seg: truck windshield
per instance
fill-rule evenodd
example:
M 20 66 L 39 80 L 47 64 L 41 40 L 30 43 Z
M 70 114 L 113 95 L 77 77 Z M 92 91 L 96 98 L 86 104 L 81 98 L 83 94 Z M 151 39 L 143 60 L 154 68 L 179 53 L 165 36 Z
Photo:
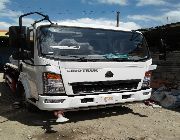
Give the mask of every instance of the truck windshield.
M 39 43 L 41 54 L 45 56 L 57 58 L 59 59 L 70 60 L 70 59 L 75 61 L 80 58 L 83 60 L 87 60 L 120 61 L 138 61 L 146 59 L 150 56 L 149 55 L 146 42 L 144 38 L 140 33 L 136 32 L 119 31 L 100 29 L 83 28 L 75 27 L 65 27 L 58 26 L 56 27 L 41 27 L 39 34 Z

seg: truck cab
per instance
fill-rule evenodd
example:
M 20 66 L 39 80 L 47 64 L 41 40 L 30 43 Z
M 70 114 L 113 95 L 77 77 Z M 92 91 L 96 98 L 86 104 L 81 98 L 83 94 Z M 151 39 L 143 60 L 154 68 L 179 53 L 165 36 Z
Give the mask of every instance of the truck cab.
M 84 25 L 80 24 L 76 25 L 68 24 L 70 25 L 47 24 L 39 25 L 38 24 L 31 29 L 32 30 L 24 28 L 26 36 L 26 38 L 21 49 L 17 49 L 17 53 L 14 53 L 10 59 L 11 63 L 6 64 L 5 69 L 5 78 L 15 93 L 20 84 L 24 92 L 23 92 L 27 101 L 42 110 L 54 111 L 57 110 L 65 111 L 87 109 L 119 105 L 119 104 L 146 100 L 150 98 L 152 89 L 150 87 L 151 74 L 152 70 L 156 69 L 156 66 L 152 65 L 152 61 L 146 41 L 142 33 L 121 28 L 89 25 Z M 15 76 L 11 76 L 13 71 L 16 71 Z

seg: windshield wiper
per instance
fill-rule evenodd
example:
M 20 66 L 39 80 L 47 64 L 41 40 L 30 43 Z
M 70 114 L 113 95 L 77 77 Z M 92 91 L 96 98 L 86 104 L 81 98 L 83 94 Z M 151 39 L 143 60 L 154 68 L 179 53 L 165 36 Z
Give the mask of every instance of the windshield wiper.
M 100 61 L 106 61 L 106 59 L 92 58 L 90 57 L 89 59 L 88 56 L 84 56 L 70 55 L 61 55 L 60 57 L 61 61 L 62 59 L 65 60 L 72 60 L 80 62 L 87 62 L 89 61 L 94 62 L 102 60 Z
M 84 56 L 82 57 L 78 57 L 77 55 L 78 61 L 83 62 L 89 62 L 87 61 L 95 62 L 103 59 L 88 58 Z
M 129 61 L 127 62 L 131 61 L 135 61 L 133 59 L 125 58 L 108 58 L 109 61 L 113 61 L 122 62 L 126 62 Z
M 85 58 L 86 57 L 82 57 L 71 55 L 58 55 L 60 56 L 54 55 L 45 55 L 51 57 L 55 59 L 57 59 L 69 61 L 77 61 L 84 62 L 93 61 L 93 60 Z

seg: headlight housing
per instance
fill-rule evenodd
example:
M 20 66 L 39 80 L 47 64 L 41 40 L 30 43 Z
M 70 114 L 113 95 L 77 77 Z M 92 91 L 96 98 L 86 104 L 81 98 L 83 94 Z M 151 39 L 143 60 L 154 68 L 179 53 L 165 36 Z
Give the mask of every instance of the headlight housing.
M 52 73 L 46 72 L 44 73 L 43 73 L 44 91 L 45 94 L 58 94 L 65 93 L 64 84 L 63 86 L 62 76 L 59 74 Z
M 152 73 L 153 72 L 150 71 L 146 72 L 144 77 L 142 85 L 142 89 L 149 89 L 150 88 L 151 80 Z

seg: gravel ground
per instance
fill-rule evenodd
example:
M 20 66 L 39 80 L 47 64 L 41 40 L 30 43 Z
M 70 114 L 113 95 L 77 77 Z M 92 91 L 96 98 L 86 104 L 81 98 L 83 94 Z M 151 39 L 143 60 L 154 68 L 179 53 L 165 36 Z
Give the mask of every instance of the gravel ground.
M 71 120 L 69 122 L 62 124 L 58 124 L 54 123 L 54 119 L 52 113 L 40 111 L 33 113 L 28 112 L 25 108 L 15 109 L 12 105 L 15 99 L 7 86 L 3 83 L 2 74 L 0 74 L 0 136 L 0 140 L 26 140 L 30 139 L 35 140 L 97 140 L 159 140 L 180 140 L 180 110 L 168 110 L 160 108 L 154 108 L 146 106 L 142 103 L 130 104 L 117 107 L 104 109 L 85 111 L 69 112 L 65 115 Z

